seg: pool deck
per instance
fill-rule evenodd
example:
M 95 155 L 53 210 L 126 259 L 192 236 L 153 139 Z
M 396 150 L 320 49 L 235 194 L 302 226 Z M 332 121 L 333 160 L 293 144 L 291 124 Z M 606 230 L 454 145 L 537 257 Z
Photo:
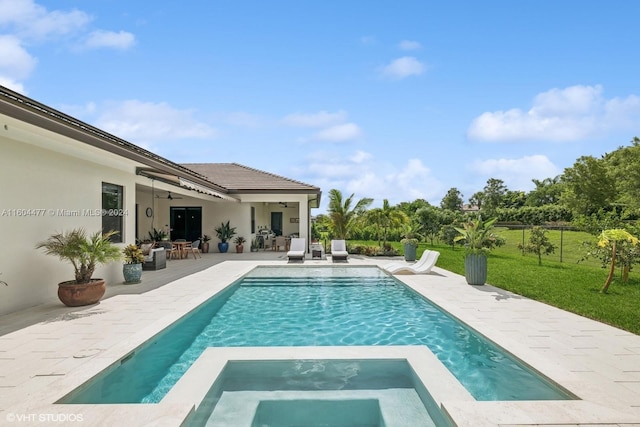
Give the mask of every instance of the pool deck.
M 183 387 L 186 391 L 156 404 L 96 405 L 65 405 L 53 404 L 72 390 L 103 370 L 118 363 L 152 336 L 245 274 L 257 265 L 288 265 L 284 253 L 261 253 L 237 255 L 204 254 L 202 260 L 170 261 L 167 270 L 144 271 L 142 284 L 110 286 L 106 297 L 99 304 L 84 308 L 68 308 L 54 302 L 0 317 L 0 425 L 179 426 L 198 403 L 189 397 L 191 386 Z M 486 285 L 476 287 L 467 285 L 463 277 L 435 267 L 429 275 L 397 275 L 400 280 L 577 396 L 578 401 L 477 402 L 466 398 L 455 384 L 438 384 L 437 378 L 427 385 L 435 400 L 458 426 L 609 426 L 640 427 L 640 336 Z M 389 260 L 351 256 L 348 265 L 382 265 Z M 367 358 L 367 347 L 350 347 L 347 353 L 353 357 Z M 282 348 L 279 357 L 296 358 L 296 348 Z M 330 265 L 331 260 L 307 260 L 303 265 Z M 392 357 L 404 358 L 402 347 L 388 349 Z M 319 358 L 329 349 L 317 349 Z M 306 355 L 311 348 L 299 348 Z

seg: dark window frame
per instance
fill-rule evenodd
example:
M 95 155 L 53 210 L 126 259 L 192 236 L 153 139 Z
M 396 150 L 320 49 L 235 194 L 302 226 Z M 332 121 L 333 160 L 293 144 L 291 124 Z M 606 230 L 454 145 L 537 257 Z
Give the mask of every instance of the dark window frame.
M 116 184 L 102 182 L 102 229 L 103 233 L 113 230 L 117 231 L 117 234 L 111 236 L 110 240 L 114 243 L 122 243 L 124 240 L 124 192 L 124 187 Z

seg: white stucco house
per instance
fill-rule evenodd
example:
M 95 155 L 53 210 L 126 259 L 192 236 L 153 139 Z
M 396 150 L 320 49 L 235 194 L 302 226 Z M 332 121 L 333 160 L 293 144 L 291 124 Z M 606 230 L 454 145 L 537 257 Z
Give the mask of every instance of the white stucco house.
M 0 315 L 55 299 L 58 282 L 72 279 L 73 267 L 36 249 L 35 245 L 53 233 L 83 226 L 88 232 L 116 228 L 122 246 L 147 237 L 154 228 L 169 231 L 172 237 L 193 240 L 204 234 L 212 236 L 211 251 L 217 251 L 214 228 L 228 220 L 249 243 L 260 229 L 269 228 L 283 235 L 298 234 L 309 242 L 311 209 L 320 206 L 321 191 L 318 187 L 234 163 L 178 164 L 4 87 L 0 86 L 0 234 L 2 242 L 0 261 L 0 282 Z M 95 276 L 106 278 L 108 282 L 122 282 L 122 267 L 116 263 L 98 268 Z

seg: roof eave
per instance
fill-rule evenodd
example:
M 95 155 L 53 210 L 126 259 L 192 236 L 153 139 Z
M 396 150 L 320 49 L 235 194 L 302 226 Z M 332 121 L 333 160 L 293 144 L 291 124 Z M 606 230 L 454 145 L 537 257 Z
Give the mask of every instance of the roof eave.
M 139 163 L 163 173 L 187 177 L 198 184 L 209 187 L 215 191 L 228 194 L 228 190 L 215 184 L 189 169 L 117 137 L 85 123 L 22 95 L 0 86 L 0 113 L 41 128 L 70 138 Z

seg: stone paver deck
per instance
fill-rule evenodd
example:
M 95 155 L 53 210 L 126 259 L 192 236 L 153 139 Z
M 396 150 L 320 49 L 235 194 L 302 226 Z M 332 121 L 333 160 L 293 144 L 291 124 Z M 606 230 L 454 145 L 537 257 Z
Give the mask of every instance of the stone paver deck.
M 146 272 L 138 291 L 132 288 L 111 291 L 112 296 L 93 306 L 81 309 L 69 309 L 52 304 L 0 317 L 0 425 L 178 426 L 199 402 L 173 398 L 155 405 L 143 404 L 111 405 L 63 405 L 54 403 L 98 373 L 120 361 L 154 335 L 258 265 L 286 265 L 284 254 L 249 255 L 243 258 L 206 258 L 199 267 L 209 267 L 184 277 L 172 277 L 180 267 L 189 272 L 187 263 L 170 265 L 175 271 Z M 568 401 L 482 402 L 471 401 L 447 392 L 447 387 L 438 386 L 434 398 L 458 426 L 609 426 L 640 427 L 640 336 L 635 335 L 489 286 L 475 287 L 467 285 L 463 277 L 435 267 L 431 275 L 395 276 L 429 299 L 577 396 L 580 400 Z M 383 263 L 387 260 L 350 257 L 350 265 Z M 326 260 L 306 260 L 304 265 L 331 264 Z M 352 347 L 352 354 L 367 350 Z

